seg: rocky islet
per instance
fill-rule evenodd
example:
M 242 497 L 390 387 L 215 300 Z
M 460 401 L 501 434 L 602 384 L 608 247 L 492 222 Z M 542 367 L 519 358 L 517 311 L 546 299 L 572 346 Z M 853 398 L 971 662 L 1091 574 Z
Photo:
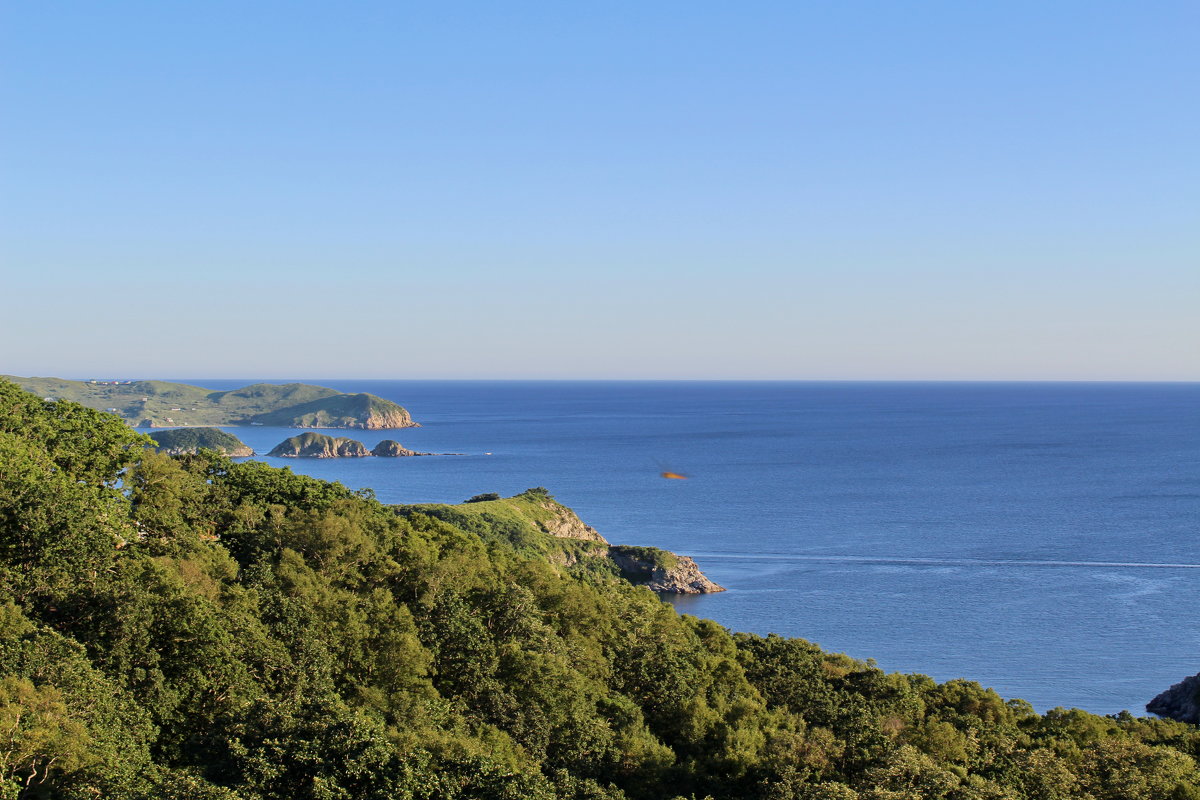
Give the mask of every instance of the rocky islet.
M 286 439 L 270 451 L 267 456 L 289 458 L 314 458 L 399 457 L 422 456 L 435 454 L 412 451 L 393 440 L 383 440 L 372 449 L 368 449 L 362 442 L 346 437 L 335 437 L 313 432 L 308 432 Z

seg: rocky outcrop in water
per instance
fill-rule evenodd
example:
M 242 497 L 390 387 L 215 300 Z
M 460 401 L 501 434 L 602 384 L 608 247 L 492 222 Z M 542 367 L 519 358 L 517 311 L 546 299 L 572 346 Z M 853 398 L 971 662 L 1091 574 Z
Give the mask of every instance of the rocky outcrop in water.
M 333 437 L 323 434 L 308 432 L 285 440 L 270 451 L 268 456 L 291 458 L 315 458 L 360 457 L 370 456 L 371 452 L 359 441 L 343 437 Z
M 1146 705 L 1146 710 L 1159 716 L 1191 724 L 1200 724 L 1200 674 L 1185 679 L 1158 695 Z
M 372 449 L 368 449 L 365 445 L 356 440 L 344 437 L 334 437 L 313 432 L 308 432 L 288 439 L 278 445 L 268 453 L 269 456 L 280 457 L 328 458 L 347 457 L 363 457 L 372 456 L 389 458 L 400 457 L 442 455 L 462 455 L 460 454 L 440 454 L 412 451 L 393 440 L 383 440 Z
M 433 455 L 432 453 L 428 453 L 413 451 L 403 447 L 401 444 L 393 440 L 382 440 L 371 450 L 371 454 L 377 457 L 404 457 Z

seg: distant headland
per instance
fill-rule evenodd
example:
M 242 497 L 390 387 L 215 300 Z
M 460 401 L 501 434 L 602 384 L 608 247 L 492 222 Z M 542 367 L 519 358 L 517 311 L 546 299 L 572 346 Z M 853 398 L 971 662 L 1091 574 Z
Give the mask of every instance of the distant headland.
M 73 381 L 54 378 L 6 376 L 0 377 L 47 399 L 72 401 L 99 410 L 115 414 L 136 427 L 247 426 L 359 429 L 370 430 L 417 427 L 407 410 L 391 401 L 367 393 L 347 394 L 330 388 L 299 383 L 279 384 L 260 383 L 228 391 L 215 391 L 192 385 L 151 380 L 120 381 L 114 380 Z

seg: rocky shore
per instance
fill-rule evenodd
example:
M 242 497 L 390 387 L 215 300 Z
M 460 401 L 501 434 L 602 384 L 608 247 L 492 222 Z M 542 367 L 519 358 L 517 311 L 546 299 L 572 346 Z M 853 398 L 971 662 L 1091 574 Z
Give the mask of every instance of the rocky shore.
M 669 557 L 663 561 L 631 551 L 644 551 L 652 548 L 633 548 L 613 545 L 609 550 L 609 556 L 630 580 L 658 592 L 682 594 L 695 594 L 721 592 L 726 590 L 706 577 L 691 557 L 677 555 L 668 551 L 657 551 Z
M 583 522 L 572 510 L 552 499 L 547 499 L 541 505 L 553 515 L 538 522 L 539 527 L 551 536 L 597 543 L 608 547 L 604 555 L 615 563 L 623 576 L 634 583 L 645 586 L 656 592 L 690 594 L 721 592 L 726 590 L 706 577 L 692 558 L 656 548 L 610 544 L 595 528 Z
M 1153 698 L 1146 706 L 1146 710 L 1159 716 L 1191 724 L 1200 724 L 1200 673 L 1181 681 Z

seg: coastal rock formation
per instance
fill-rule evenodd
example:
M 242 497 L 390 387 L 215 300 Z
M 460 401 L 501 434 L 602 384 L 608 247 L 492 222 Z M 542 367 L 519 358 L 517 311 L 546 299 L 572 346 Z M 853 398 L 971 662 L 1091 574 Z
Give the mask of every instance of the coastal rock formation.
M 687 594 L 710 593 L 724 591 L 722 587 L 709 580 L 690 557 L 678 555 L 658 548 L 621 545 L 610 545 L 596 529 L 582 521 L 574 512 L 548 496 L 539 504 L 551 513 L 550 517 L 538 520 L 538 526 L 545 532 L 557 538 L 571 539 L 608 545 L 607 552 L 596 550 L 596 554 L 606 557 L 615 563 L 623 577 L 633 583 L 646 586 L 656 592 Z
M 439 455 L 434 453 L 420 452 L 409 450 L 394 440 L 383 440 L 372 449 L 368 450 L 365 445 L 356 440 L 344 437 L 335 437 L 313 432 L 309 432 L 284 440 L 267 454 L 276 457 L 302 457 L 325 458 L 374 456 L 379 457 L 401 457 Z
M 362 423 L 362 429 L 377 430 L 399 428 L 420 427 L 418 423 L 413 421 L 408 411 L 397 404 L 368 395 L 362 395 L 373 399 L 372 406 L 366 410 Z
M 667 593 L 694 594 L 720 592 L 726 590 L 706 577 L 692 558 L 656 548 L 625 546 L 610 546 L 609 556 L 631 581 L 646 586 L 654 591 Z
M 404 457 L 434 455 L 431 453 L 418 452 L 406 449 L 399 443 L 393 440 L 384 440 L 380 442 L 371 450 L 371 454 L 378 457 Z
M 547 502 L 543 502 L 542 506 L 551 512 L 551 517 L 544 519 L 538 520 L 537 524 L 546 533 L 554 537 L 597 542 L 608 545 L 607 540 L 593 527 L 585 523 L 570 509 L 551 499 Z
M 343 437 L 333 437 L 323 434 L 308 432 L 285 440 L 270 451 L 268 456 L 291 458 L 295 457 L 312 458 L 361 457 L 370 456 L 371 452 L 359 441 Z
M 154 449 L 168 455 L 194 454 L 203 449 L 212 450 L 231 457 L 245 457 L 254 455 L 254 451 L 234 435 L 211 427 L 180 428 L 156 432 L 150 435 L 157 445 Z
M 1146 710 L 1160 716 L 1191 724 L 1200 724 L 1200 674 L 1185 679 L 1158 695 L 1146 704 Z

